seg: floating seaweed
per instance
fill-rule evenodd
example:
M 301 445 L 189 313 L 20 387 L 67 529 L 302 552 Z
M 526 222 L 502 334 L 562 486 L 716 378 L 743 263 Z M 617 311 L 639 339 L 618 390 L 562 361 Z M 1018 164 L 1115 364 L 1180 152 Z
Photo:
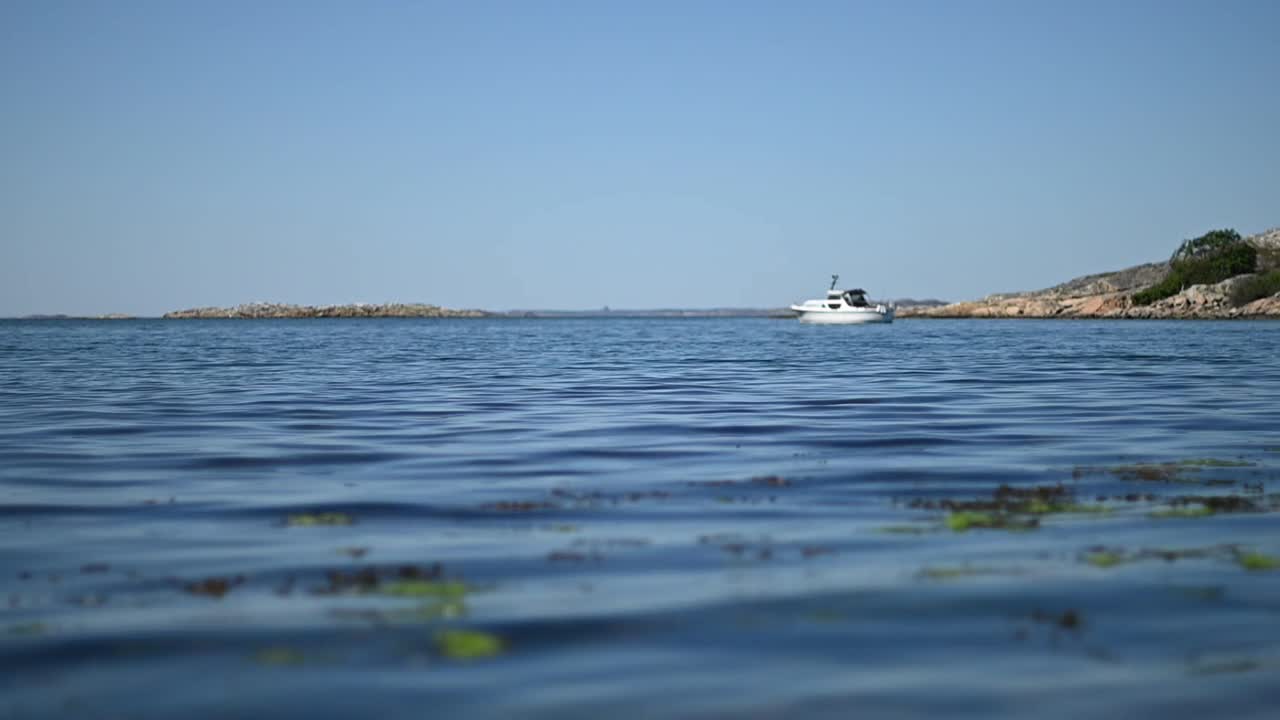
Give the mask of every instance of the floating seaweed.
M 1019 517 L 1005 513 L 964 511 L 950 512 L 945 521 L 946 527 L 956 532 L 963 532 L 973 529 L 996 529 L 1020 531 L 1032 530 L 1039 527 L 1039 520 L 1033 517 L 1027 518 Z
M 437 598 L 460 599 L 465 597 L 470 590 L 468 586 L 459 581 L 443 581 L 416 579 L 394 581 L 380 585 L 375 589 L 378 594 L 397 597 Z
M 1169 504 L 1175 507 L 1186 507 L 1196 505 L 1206 508 L 1215 512 L 1231 513 L 1242 512 L 1261 512 L 1265 510 L 1255 500 L 1237 495 L 1198 496 L 1194 495 L 1172 497 L 1168 500 Z
M 1168 501 L 1170 508 L 1149 513 L 1150 517 L 1158 519 L 1175 518 L 1199 518 L 1221 513 L 1235 513 L 1264 512 L 1268 510 L 1252 498 L 1235 495 L 1201 496 L 1189 495 L 1172 497 Z
M 1269 555 L 1258 552 L 1240 552 L 1236 554 L 1236 562 L 1244 569 L 1250 571 L 1271 571 L 1280 569 L 1280 556 Z
M 1223 484 L 1231 482 L 1220 480 L 1201 481 L 1186 477 L 1182 474 L 1188 472 L 1195 473 L 1205 468 L 1215 468 L 1219 469 L 1253 467 L 1255 463 L 1245 461 L 1214 458 L 1193 458 L 1174 462 L 1156 463 L 1143 463 L 1114 466 L 1100 469 L 1090 468 L 1078 468 L 1073 475 L 1078 477 L 1091 472 L 1105 472 L 1127 481 L 1156 482 L 1169 483 L 1173 482 Z
M 907 507 L 913 509 L 944 510 L 954 513 L 1010 513 L 1036 515 L 1068 513 L 1103 513 L 1108 511 L 1107 506 L 1082 504 L 1076 501 L 1074 491 L 1059 483 L 1055 485 L 1048 485 L 1019 488 L 1003 484 L 993 491 L 991 499 L 915 498 L 907 502 Z
M 1171 482 L 1178 478 L 1180 473 L 1186 467 L 1181 467 L 1175 463 L 1165 463 L 1161 464 L 1137 464 L 1109 467 L 1106 471 L 1122 480 L 1148 482 Z
M 443 656 L 457 660 L 472 660 L 492 657 L 502 654 L 505 650 L 505 642 L 498 636 L 487 632 L 455 629 L 436 632 L 434 639 L 436 647 Z
M 1111 568 L 1129 561 L 1122 553 L 1116 551 L 1104 549 L 1097 550 L 1086 552 L 1083 557 L 1084 561 L 1091 565 L 1101 568 Z
M 1120 549 L 1097 546 L 1086 549 L 1080 556 L 1081 560 L 1093 566 L 1106 569 L 1120 565 L 1148 560 L 1158 560 L 1169 563 L 1181 560 L 1194 559 L 1224 558 L 1233 556 L 1239 552 L 1234 545 L 1221 545 L 1205 548 L 1166 549 L 1162 548 L 1150 548 L 1129 552 Z
M 333 526 L 347 526 L 355 524 L 355 519 L 346 513 L 336 512 L 324 512 L 320 513 L 304 513 L 288 515 L 283 522 L 286 527 L 310 527 Z
M 220 599 L 236 587 L 244 583 L 245 579 L 241 574 L 233 577 L 212 577 L 182 585 L 183 589 L 190 594 Z
M 1178 461 L 1177 465 L 1185 467 L 1239 468 L 1244 467 L 1253 467 L 1257 464 L 1247 461 L 1227 460 L 1216 458 L 1197 458 Z
M 326 573 L 327 586 L 313 590 L 314 594 L 326 595 L 352 593 L 361 594 L 381 592 L 394 583 L 425 582 L 423 583 L 439 582 L 443 577 L 443 568 L 438 562 L 428 566 L 405 565 L 389 567 L 370 566 L 351 571 L 334 570 Z M 408 594 L 410 586 L 405 585 L 402 589 Z

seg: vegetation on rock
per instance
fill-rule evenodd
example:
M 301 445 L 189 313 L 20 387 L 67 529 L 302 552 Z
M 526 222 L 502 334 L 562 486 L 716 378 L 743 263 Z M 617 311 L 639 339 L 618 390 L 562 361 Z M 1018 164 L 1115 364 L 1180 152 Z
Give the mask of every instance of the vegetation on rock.
M 1231 229 L 1211 231 L 1197 238 L 1185 240 L 1170 258 L 1170 263 L 1175 263 L 1217 254 L 1241 243 L 1242 239 L 1238 233 Z
M 1140 305 L 1146 305 L 1177 294 L 1188 286 L 1214 284 L 1235 276 L 1254 272 L 1257 265 L 1257 248 L 1244 241 L 1235 230 L 1215 230 L 1197 238 L 1184 241 L 1171 259 L 1169 272 L 1162 281 L 1133 295 L 1133 301 Z
M 1262 298 L 1271 296 L 1280 293 L 1280 269 L 1246 278 L 1236 284 L 1231 291 L 1231 303 L 1236 306 L 1241 306 Z

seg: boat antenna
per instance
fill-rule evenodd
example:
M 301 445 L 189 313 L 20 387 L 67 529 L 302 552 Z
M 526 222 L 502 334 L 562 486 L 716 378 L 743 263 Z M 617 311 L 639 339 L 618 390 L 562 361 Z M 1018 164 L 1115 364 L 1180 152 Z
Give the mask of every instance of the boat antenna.
M 838 274 L 834 274 L 830 277 L 832 277 L 832 282 L 829 290 L 834 290 L 836 284 L 838 280 Z

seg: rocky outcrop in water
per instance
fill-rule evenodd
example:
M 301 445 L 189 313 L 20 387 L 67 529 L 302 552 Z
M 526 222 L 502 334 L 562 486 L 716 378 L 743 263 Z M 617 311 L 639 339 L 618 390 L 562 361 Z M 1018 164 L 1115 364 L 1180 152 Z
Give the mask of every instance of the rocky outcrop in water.
M 1084 276 L 1047 289 L 1030 292 L 991 295 L 981 300 L 955 303 L 938 307 L 912 307 L 899 309 L 897 317 L 982 318 L 1068 318 L 1217 319 L 1260 317 L 1280 317 L 1280 293 L 1239 306 L 1232 305 L 1230 295 L 1233 287 L 1254 275 L 1240 275 L 1212 285 L 1193 285 L 1172 296 L 1147 305 L 1136 305 L 1132 299 L 1133 293 L 1157 283 L 1169 272 L 1170 262 L 1160 262 L 1141 265 L 1114 272 Z M 1245 239 L 1270 263 L 1280 260 L 1280 227 Z
M 480 310 L 461 310 L 445 308 L 434 305 L 413 303 L 361 304 L 315 306 L 269 303 L 251 303 L 228 308 L 211 307 L 187 309 L 166 313 L 163 317 L 167 319 L 268 319 L 291 318 L 472 318 L 487 317 L 491 314 Z

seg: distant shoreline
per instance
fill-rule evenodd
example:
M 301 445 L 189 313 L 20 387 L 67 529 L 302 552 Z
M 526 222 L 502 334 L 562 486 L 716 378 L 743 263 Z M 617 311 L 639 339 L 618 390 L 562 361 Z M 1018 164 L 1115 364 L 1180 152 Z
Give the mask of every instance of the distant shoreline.
M 545 311 L 534 313 L 498 312 L 482 315 L 425 317 L 382 315 L 367 315 L 346 317 L 334 316 L 315 317 L 311 316 L 174 318 L 159 316 L 109 316 L 35 315 L 30 316 L 0 317 L 0 321 L 19 322 L 86 322 L 205 320 L 311 320 L 344 319 L 461 320 L 476 319 L 521 320 L 572 320 L 576 319 L 629 320 L 660 319 L 687 320 L 732 319 L 794 320 L 797 316 L 789 311 L 777 315 L 764 312 L 726 313 L 690 310 L 677 312 L 663 311 L 621 311 L 609 313 L 562 311 Z M 1119 315 L 1010 315 L 988 314 L 937 314 L 900 309 L 894 321 L 954 321 L 977 320 L 1015 321 L 1024 320 L 1087 321 L 1114 321 L 1119 322 L 1149 320 L 1204 321 L 1280 320 L 1280 313 L 1267 314 L 1203 316 L 1192 315 L 1139 317 Z

